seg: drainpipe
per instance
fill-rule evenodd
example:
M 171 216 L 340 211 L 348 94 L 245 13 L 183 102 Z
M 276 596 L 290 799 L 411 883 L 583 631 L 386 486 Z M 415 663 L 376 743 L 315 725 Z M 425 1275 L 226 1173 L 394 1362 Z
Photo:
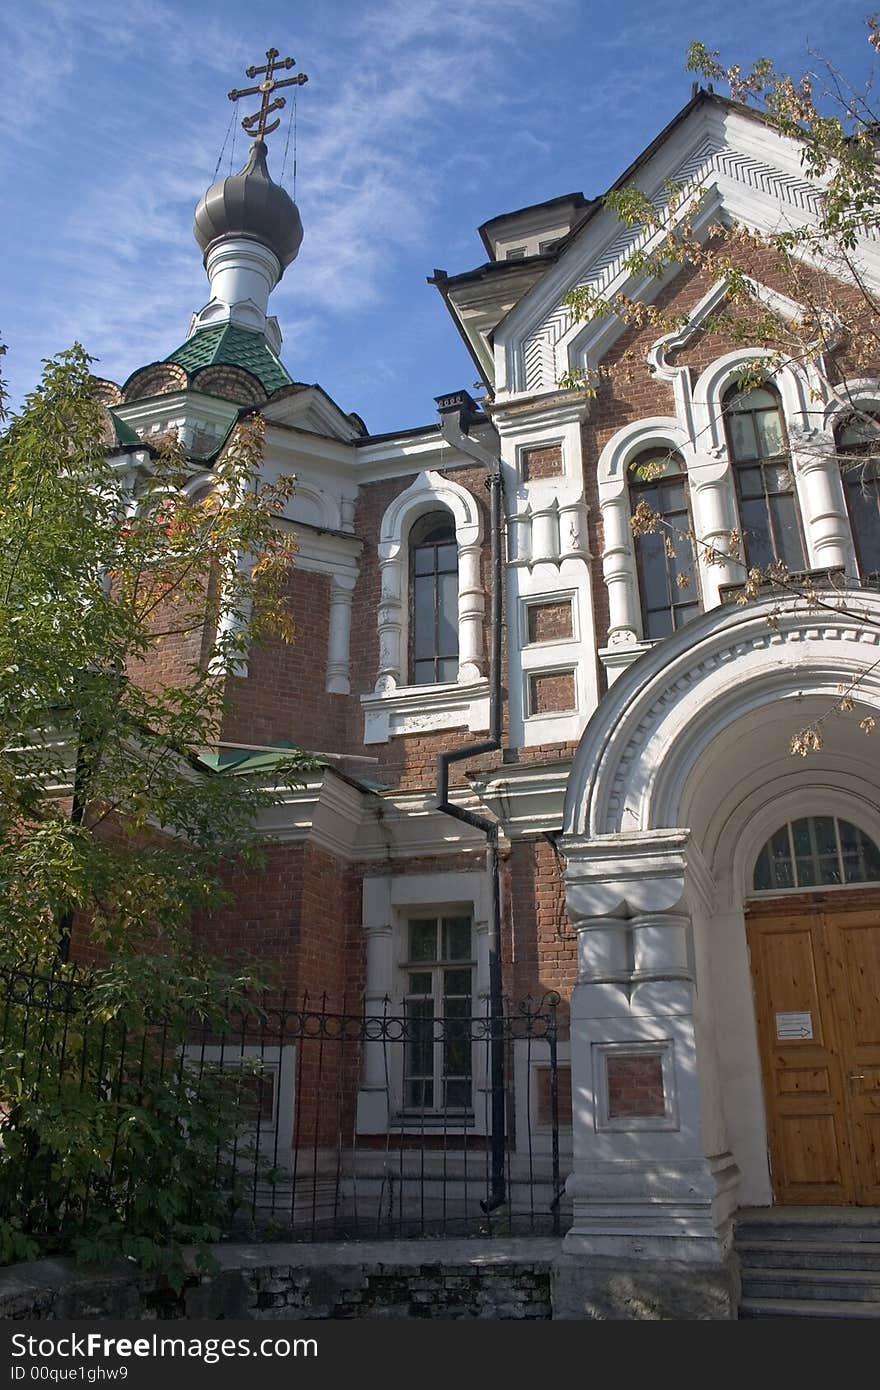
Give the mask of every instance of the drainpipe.
M 501 628 L 503 568 L 501 544 L 502 508 L 502 481 L 500 457 L 468 436 L 465 429 L 481 417 L 469 393 L 462 391 L 437 398 L 441 433 L 446 442 L 488 468 L 487 486 L 490 496 L 490 602 L 489 709 L 489 738 L 437 756 L 437 809 L 481 831 L 486 836 L 486 862 L 490 891 L 488 947 L 489 953 L 489 1009 L 491 1117 L 490 1193 L 481 1205 L 488 1214 L 505 1203 L 505 1119 L 503 1005 L 500 929 L 500 895 L 497 822 L 452 803 L 449 799 L 449 765 L 501 749 Z

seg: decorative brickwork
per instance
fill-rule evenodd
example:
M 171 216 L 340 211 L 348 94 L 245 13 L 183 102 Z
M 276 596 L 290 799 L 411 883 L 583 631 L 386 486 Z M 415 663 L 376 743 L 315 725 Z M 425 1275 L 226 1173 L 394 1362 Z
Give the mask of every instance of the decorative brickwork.
M 637 1054 L 609 1054 L 607 1058 L 608 1119 L 628 1117 L 662 1118 L 666 1112 L 661 1055 L 641 1053 Z
M 569 639 L 573 636 L 571 599 L 529 603 L 527 609 L 528 642 L 533 643 Z
M 552 672 L 534 672 L 529 677 L 529 714 L 536 715 L 576 710 L 576 696 L 574 675 L 573 671 L 556 671 Z
M 561 446 L 559 444 L 522 450 L 520 457 L 520 468 L 522 480 L 527 482 L 559 476 L 563 473 Z

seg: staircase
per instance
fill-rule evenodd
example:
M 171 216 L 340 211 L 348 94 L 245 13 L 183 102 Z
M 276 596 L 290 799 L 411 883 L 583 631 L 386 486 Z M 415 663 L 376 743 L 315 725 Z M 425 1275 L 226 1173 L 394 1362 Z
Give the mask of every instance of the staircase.
M 741 1319 L 780 1318 L 880 1319 L 880 1208 L 779 1207 L 743 1209 L 736 1215 L 735 1248 L 740 1258 L 742 1279 Z

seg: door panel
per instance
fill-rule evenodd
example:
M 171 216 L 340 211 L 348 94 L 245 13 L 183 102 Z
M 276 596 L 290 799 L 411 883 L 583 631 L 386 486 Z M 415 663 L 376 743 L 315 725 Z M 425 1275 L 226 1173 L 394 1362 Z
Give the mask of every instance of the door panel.
M 880 1205 L 880 898 L 874 889 L 842 894 L 819 894 L 764 902 L 748 910 L 747 927 L 757 1010 L 775 1198 L 779 1203 Z
M 880 914 L 873 911 L 848 911 L 824 916 L 826 949 L 835 984 L 834 994 L 840 1031 L 842 1058 L 857 1189 L 856 1200 L 861 1204 L 880 1204 L 880 1003 Z
M 845 1204 L 854 1201 L 854 1184 L 841 1071 L 822 935 L 821 913 L 794 913 L 750 914 L 748 924 L 749 945 L 756 993 L 773 1180 L 777 1202 L 794 1204 Z M 813 1036 L 790 1036 L 799 1031 Z

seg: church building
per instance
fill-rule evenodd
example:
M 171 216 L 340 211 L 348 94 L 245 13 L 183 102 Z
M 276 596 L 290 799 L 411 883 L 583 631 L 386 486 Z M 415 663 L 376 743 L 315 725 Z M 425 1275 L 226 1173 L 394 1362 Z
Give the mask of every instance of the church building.
M 212 185 L 196 206 L 194 231 L 209 282 L 205 305 L 169 340 L 167 356 L 99 388 L 132 468 L 141 443 L 174 429 L 192 461 L 191 489 L 210 487 L 212 461 L 240 415 L 257 410 L 265 422 L 265 477 L 297 476 L 283 524 L 299 541 L 291 589 L 296 642 L 260 644 L 228 684 L 219 756 L 243 761 L 296 745 L 315 753 L 320 766 L 265 817 L 266 865 L 233 884 L 237 902 L 208 925 L 212 942 L 272 961 L 286 989 L 370 1015 L 416 1008 L 438 1017 L 556 993 L 569 1027 L 557 1053 L 564 1250 L 575 1268 L 671 1271 L 666 1286 L 734 1288 L 730 1249 L 738 1210 L 880 1206 L 880 786 L 873 744 L 860 726 L 880 705 L 880 484 L 873 472 L 840 468 L 862 437 L 840 400 L 880 413 L 880 375 L 849 374 L 844 354 L 788 361 L 707 330 L 728 292 L 704 267 L 684 265 L 657 277 L 635 251 L 652 249 L 653 228 L 624 225 L 604 200 L 573 192 L 495 217 L 480 228 L 477 267 L 431 276 L 486 388 L 479 403 L 466 390 L 437 395 L 437 413 L 418 428 L 379 435 L 317 385 L 292 380 L 269 297 L 283 275 L 294 276 L 303 230 L 297 206 L 271 176 L 266 142 L 256 137 L 243 170 Z M 763 234 L 816 218 L 821 193 L 804 172 L 799 145 L 748 108 L 700 90 L 615 185 L 635 185 L 660 209 L 701 189 L 696 235 L 739 224 Z M 380 1049 L 367 1047 L 356 1078 L 356 1132 L 375 1143 L 406 1115 L 454 1113 L 479 1131 L 487 1077 L 455 1048 L 435 1048 L 390 1078 Z M 537 1145 L 546 1144 L 546 1054 L 514 1046 L 507 1086 Z M 567 296 L 581 290 L 656 304 L 679 325 L 671 332 L 608 315 L 578 318 Z M 806 581 L 811 600 L 765 586 L 740 603 L 746 570 L 779 561 Z M 783 320 L 802 313 L 759 256 L 752 267 L 757 299 Z M 154 679 L 176 680 L 192 655 L 170 644 L 156 652 Z M 804 758 L 791 753 L 793 735 L 821 719 L 822 745 Z M 877 242 L 860 248 L 867 283 L 880 288 Z M 643 501 L 663 526 L 639 534 L 630 518 Z M 764 355 L 767 380 L 743 391 L 743 368 Z M 575 373 L 603 374 L 594 394 L 563 384 Z M 853 711 L 825 718 L 851 686 Z

